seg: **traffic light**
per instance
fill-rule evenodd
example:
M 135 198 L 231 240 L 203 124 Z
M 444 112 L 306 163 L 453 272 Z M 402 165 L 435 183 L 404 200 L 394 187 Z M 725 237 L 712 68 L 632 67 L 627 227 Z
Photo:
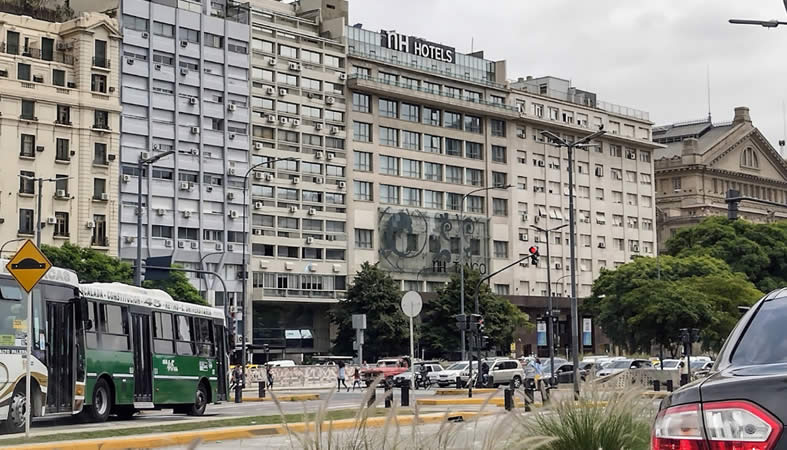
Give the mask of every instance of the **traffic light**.
M 490 350 L 491 346 L 491 341 L 488 335 L 482 335 L 481 338 L 481 348 L 485 350 Z
M 475 331 L 479 331 L 483 330 L 483 318 L 484 317 L 479 314 L 472 314 L 471 313 L 469 323 L 470 321 L 470 329 L 475 332 Z
M 169 268 L 172 264 L 172 255 L 163 256 L 149 257 L 145 259 L 144 272 L 144 279 L 147 281 L 168 280 L 170 276 L 170 271 L 167 269 L 155 269 L 151 267 L 160 267 Z
M 539 258 L 540 256 L 539 252 L 538 247 L 534 246 L 530 246 L 529 250 L 531 261 L 531 265 L 536 266 L 538 265 Z
M 469 328 L 469 323 L 465 314 L 458 314 L 454 316 L 456 320 L 457 328 L 460 330 L 468 330 Z

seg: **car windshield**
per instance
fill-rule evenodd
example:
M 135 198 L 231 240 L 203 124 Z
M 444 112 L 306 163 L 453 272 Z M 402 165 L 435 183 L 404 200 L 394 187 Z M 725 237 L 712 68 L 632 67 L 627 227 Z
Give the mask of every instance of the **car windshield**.
M 15 345 L 17 338 L 23 338 L 26 333 L 26 310 L 22 291 L 14 281 L 8 280 L 0 280 L 0 345 L 9 346 Z
M 677 368 L 680 362 L 679 360 L 664 360 L 663 364 L 661 365 L 666 369 Z
M 448 367 L 446 370 L 462 370 L 466 368 L 467 367 L 467 363 L 465 362 L 457 362 L 459 363 L 455 363 Z
M 608 367 L 609 368 L 616 369 L 620 369 L 629 368 L 631 365 L 632 361 L 628 360 L 619 360 L 611 363 Z
M 704 368 L 702 367 L 709 362 L 706 361 L 692 361 L 690 367 L 693 369 L 699 369 Z
M 731 363 L 735 366 L 787 363 L 787 327 L 783 324 L 787 323 L 787 297 L 764 302 L 748 325 L 731 358 Z

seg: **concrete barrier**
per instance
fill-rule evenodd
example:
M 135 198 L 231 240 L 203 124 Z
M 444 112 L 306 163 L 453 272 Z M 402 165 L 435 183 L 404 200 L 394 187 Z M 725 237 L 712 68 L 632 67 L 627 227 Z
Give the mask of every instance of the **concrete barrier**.
M 329 388 L 337 386 L 338 366 L 324 365 L 301 365 L 303 366 L 281 367 L 274 367 L 270 369 L 273 377 L 274 388 Z M 263 366 L 247 368 L 246 375 L 247 385 L 250 383 L 255 384 L 261 381 L 267 381 L 266 368 Z M 352 387 L 352 376 L 356 368 L 355 366 L 345 366 L 345 382 L 348 386 Z
M 653 381 L 658 380 L 663 386 L 667 380 L 672 380 L 675 387 L 679 386 L 680 375 L 678 371 L 670 370 L 648 369 L 631 369 L 595 379 L 594 382 L 604 386 L 605 388 L 618 389 L 628 389 L 633 385 L 649 390 L 653 388 Z

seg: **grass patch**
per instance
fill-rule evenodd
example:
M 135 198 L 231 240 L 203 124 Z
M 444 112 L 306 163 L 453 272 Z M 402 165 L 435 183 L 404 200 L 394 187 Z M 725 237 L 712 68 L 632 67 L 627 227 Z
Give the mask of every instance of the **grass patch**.
M 283 415 L 279 414 L 199 421 L 190 421 L 173 424 L 149 426 L 142 424 L 138 427 L 123 428 L 97 431 L 65 433 L 61 432 L 47 435 L 35 436 L 28 439 L 22 437 L 18 438 L 0 439 L 0 447 L 71 440 L 80 440 L 144 435 L 149 434 L 186 431 L 228 427 L 289 423 L 308 422 L 314 421 L 318 413 L 298 413 Z M 357 410 L 348 409 L 327 411 L 323 415 L 323 420 L 337 420 L 355 418 Z M 388 414 L 386 410 L 374 409 L 373 416 L 384 416 Z M 399 410 L 398 414 L 410 414 L 410 410 Z

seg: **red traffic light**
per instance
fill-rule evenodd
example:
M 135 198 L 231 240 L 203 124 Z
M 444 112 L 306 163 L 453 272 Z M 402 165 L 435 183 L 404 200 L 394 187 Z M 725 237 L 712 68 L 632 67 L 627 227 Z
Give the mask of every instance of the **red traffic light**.
M 531 246 L 529 249 L 529 253 L 532 255 L 534 255 L 538 254 L 538 247 L 534 246 Z

